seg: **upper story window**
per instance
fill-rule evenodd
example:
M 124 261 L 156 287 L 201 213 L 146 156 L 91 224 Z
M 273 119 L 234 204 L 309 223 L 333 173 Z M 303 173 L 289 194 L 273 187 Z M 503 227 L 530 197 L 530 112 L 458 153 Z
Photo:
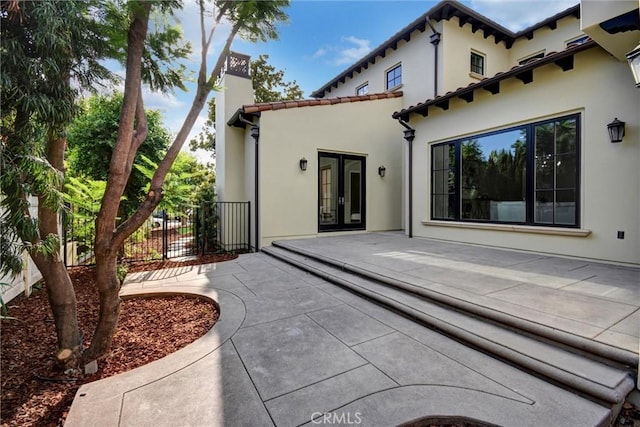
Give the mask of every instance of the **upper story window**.
M 543 51 L 537 53 L 523 58 L 518 61 L 518 65 L 523 65 L 534 59 L 539 59 L 544 58 L 545 54 L 545 53 L 544 49 Z
M 356 88 L 356 95 L 365 95 L 369 93 L 369 86 L 368 82 L 361 85 Z
M 389 90 L 400 85 L 402 82 L 402 67 L 400 63 L 391 69 L 386 72 L 386 89 Z
M 578 37 L 570 40 L 566 42 L 566 46 L 568 47 L 571 46 L 580 45 L 585 43 L 589 40 L 589 36 L 585 35 Z
M 470 69 L 471 73 L 473 73 L 484 76 L 485 74 L 485 55 L 472 51 L 470 55 Z

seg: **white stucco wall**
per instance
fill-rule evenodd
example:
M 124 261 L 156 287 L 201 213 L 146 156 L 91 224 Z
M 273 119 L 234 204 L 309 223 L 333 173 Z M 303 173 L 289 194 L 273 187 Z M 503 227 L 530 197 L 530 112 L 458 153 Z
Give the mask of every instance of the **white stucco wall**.
M 260 210 L 261 214 L 260 231 L 262 245 L 267 245 L 274 239 L 294 238 L 318 235 L 318 151 L 354 154 L 366 157 L 366 231 L 399 230 L 402 226 L 402 129 L 390 116 L 401 107 L 401 98 L 388 99 L 339 104 L 324 106 L 304 107 L 262 112 L 260 120 Z M 308 160 L 308 169 L 304 172 L 299 169 L 299 161 L 303 156 Z M 380 179 L 377 169 L 381 165 L 386 166 L 386 176 Z
M 442 22 L 443 26 L 442 45 L 443 52 L 442 71 L 442 79 L 443 85 L 440 95 L 472 83 L 476 83 L 480 78 L 473 77 L 470 73 L 470 56 L 472 50 L 485 56 L 485 76 L 489 77 L 497 73 L 508 69 L 508 54 L 504 42 L 495 43 L 494 37 L 490 36 L 485 39 L 481 30 L 472 33 L 470 24 L 466 24 L 460 29 L 457 16 L 450 20 Z
M 236 111 L 244 104 L 253 104 L 253 92 L 251 80 L 247 78 L 226 74 L 221 80 L 222 90 L 216 93 L 216 191 L 219 201 L 246 201 L 244 181 L 245 177 L 244 164 L 245 159 L 244 144 L 245 133 L 243 129 L 227 126 L 227 122 Z
M 415 104 L 433 96 L 433 67 L 434 49 L 429 40 L 430 29 L 424 32 L 414 31 L 409 42 L 399 41 L 397 50 L 387 49 L 385 58 L 378 56 L 374 64 L 370 64 L 366 70 L 354 74 L 353 78 L 347 80 L 326 94 L 324 98 L 329 98 L 356 95 L 356 88 L 367 82 L 369 83 L 369 94 L 386 92 L 386 72 L 397 64 L 402 62 L 402 85 L 398 89 L 404 92 L 402 108 Z
M 501 92 L 495 95 L 482 90 L 475 91 L 475 101 L 469 104 L 457 99 L 452 100 L 449 111 L 430 108 L 428 117 L 424 119 L 419 115 L 412 115 L 410 124 L 417 129 L 414 144 L 414 234 L 418 236 L 535 251 L 563 255 L 634 264 L 640 263 L 640 151 L 640 135 L 639 122 L 640 100 L 627 64 L 618 61 L 600 48 L 596 47 L 575 55 L 575 69 L 565 72 L 553 64 L 534 70 L 534 81 L 527 85 L 514 78 L 501 82 Z M 502 231 L 443 227 L 435 225 L 425 225 L 422 221 L 430 219 L 430 144 L 559 116 L 571 113 L 581 113 L 581 189 L 580 224 L 582 229 L 592 230 L 588 237 L 574 237 Z M 607 125 L 616 117 L 626 122 L 626 135 L 622 143 L 613 144 L 608 141 Z M 625 239 L 617 239 L 617 231 L 625 231 Z
M 519 61 L 538 52 L 543 51 L 547 54 L 564 50 L 567 42 L 584 34 L 580 28 L 580 20 L 572 16 L 569 16 L 557 21 L 557 28 L 553 30 L 547 27 L 541 28 L 534 32 L 534 37 L 530 40 L 525 37 L 517 39 L 509 51 L 509 67 L 517 65 Z

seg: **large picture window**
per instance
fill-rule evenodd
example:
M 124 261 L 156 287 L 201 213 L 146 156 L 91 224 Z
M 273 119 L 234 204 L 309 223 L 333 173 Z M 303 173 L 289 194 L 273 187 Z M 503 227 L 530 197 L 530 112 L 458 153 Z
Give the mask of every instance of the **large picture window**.
M 534 123 L 498 132 L 471 137 L 432 146 L 431 151 L 432 191 L 432 219 L 541 225 L 578 226 L 579 128 L 579 114 L 552 120 Z

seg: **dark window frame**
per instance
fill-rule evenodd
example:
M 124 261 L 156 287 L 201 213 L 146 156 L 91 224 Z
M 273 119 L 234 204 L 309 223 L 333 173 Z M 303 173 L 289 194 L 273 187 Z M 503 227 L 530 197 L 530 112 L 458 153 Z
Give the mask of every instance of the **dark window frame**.
M 356 87 L 356 96 L 365 95 L 369 93 L 369 82 L 366 82 L 360 85 L 361 86 Z M 362 93 L 360 92 L 364 89 L 366 89 L 367 90 Z
M 543 51 L 530 55 L 518 61 L 518 65 L 523 65 L 534 59 L 541 59 L 545 57 L 545 52 L 543 49 Z
M 471 51 L 470 56 L 470 72 L 475 74 L 484 76 L 486 71 L 486 56 L 478 52 Z M 474 62 L 474 59 L 479 59 L 479 61 Z
M 430 213 L 430 220 L 469 223 L 489 223 L 561 228 L 580 228 L 581 208 L 581 147 L 582 143 L 581 124 L 582 117 L 581 113 L 575 113 L 541 121 L 532 122 L 491 132 L 476 134 L 465 137 L 430 145 L 430 198 L 431 202 Z M 463 142 L 471 139 L 480 138 L 511 132 L 520 129 L 526 129 L 526 162 L 525 201 L 526 218 L 524 222 L 509 222 L 462 218 L 461 194 L 462 152 L 461 147 Z M 542 190 L 536 187 L 536 160 L 535 131 L 536 127 L 551 123 L 575 119 L 575 220 L 573 224 L 536 222 L 535 217 L 536 192 Z M 436 172 L 434 150 L 446 145 L 455 147 L 455 157 L 453 165 L 449 165 L 449 169 L 453 171 L 454 177 L 454 197 L 453 218 L 435 216 L 436 208 L 434 204 L 435 197 L 441 194 L 435 192 L 434 172 Z M 567 191 L 563 188 L 555 187 L 547 191 Z M 565 155 L 556 153 L 555 155 Z
M 402 84 L 402 64 L 400 63 L 387 70 L 385 74 L 386 78 L 386 90 L 390 90 L 396 88 Z M 390 75 L 392 76 L 390 80 Z

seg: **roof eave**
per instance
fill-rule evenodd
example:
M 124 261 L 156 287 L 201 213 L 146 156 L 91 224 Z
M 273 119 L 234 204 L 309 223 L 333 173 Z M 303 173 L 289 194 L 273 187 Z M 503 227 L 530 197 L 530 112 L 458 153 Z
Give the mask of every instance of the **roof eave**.
M 532 62 L 524 65 L 515 67 L 503 73 L 499 73 L 492 77 L 486 78 L 481 81 L 468 86 L 424 102 L 418 105 L 393 113 L 392 116 L 395 119 L 401 119 L 408 122 L 411 113 L 417 113 L 427 117 L 429 107 L 440 104 L 441 105 L 451 99 L 456 97 L 463 98 L 467 95 L 476 90 L 486 88 L 508 78 L 520 76 L 539 67 L 552 63 L 560 64 L 563 59 L 574 56 L 575 54 L 592 48 L 598 46 L 593 40 L 580 45 L 569 48 L 563 51 Z
M 374 63 L 377 56 L 385 56 L 387 49 L 391 48 L 395 49 L 401 40 L 409 41 L 411 32 L 425 30 L 427 18 L 435 21 L 448 20 L 454 16 L 464 15 L 465 21 L 477 26 L 476 31 L 479 29 L 485 32 L 486 37 L 493 35 L 497 44 L 503 40 L 509 49 L 516 39 L 524 37 L 532 38 L 534 31 L 546 26 L 554 28 L 558 20 L 571 15 L 580 17 L 580 9 L 579 4 L 567 9 L 525 29 L 515 33 L 455 0 L 444 0 L 430 9 L 400 31 L 384 42 L 370 53 L 334 78 L 317 90 L 311 93 L 312 98 L 322 98 L 333 86 L 337 86 L 355 73 L 367 68 L 369 63 Z

